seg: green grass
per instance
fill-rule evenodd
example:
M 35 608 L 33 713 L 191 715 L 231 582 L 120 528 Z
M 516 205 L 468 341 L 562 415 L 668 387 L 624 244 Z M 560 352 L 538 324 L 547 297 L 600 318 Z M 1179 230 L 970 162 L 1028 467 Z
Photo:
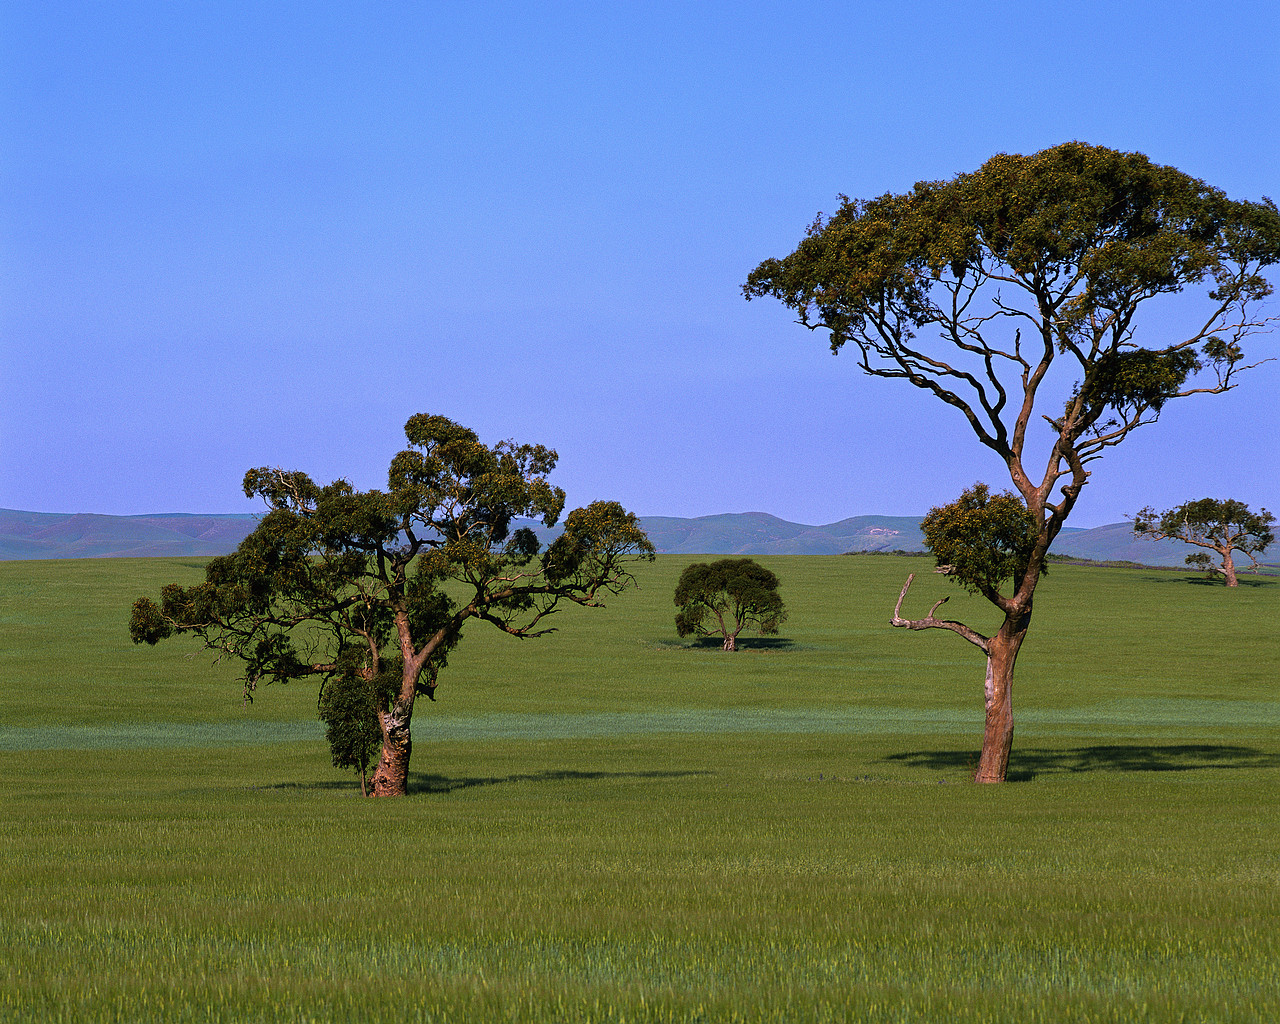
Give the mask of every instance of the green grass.
M 989 612 L 913 559 L 761 558 L 781 577 L 791 616 L 778 642 L 726 656 L 676 639 L 670 594 L 687 558 L 670 556 L 643 570 L 642 586 L 600 612 L 566 611 L 559 635 L 525 643 L 474 627 L 415 720 L 413 793 L 406 801 L 361 801 L 354 777 L 330 768 L 310 686 L 269 687 L 246 709 L 231 668 L 181 642 L 135 649 L 125 631 L 131 599 L 174 579 L 198 579 L 198 561 L 0 562 L 0 1021 L 623 1021 L 1258 1021 L 1280 1018 L 1280 633 L 1280 582 L 1247 580 L 1235 594 L 1179 573 L 1055 566 L 1038 597 L 1037 620 L 1018 666 L 1013 784 L 992 788 L 967 783 L 981 730 L 982 662 L 954 635 L 891 630 L 886 623 L 906 571 L 919 571 L 909 610 L 953 591 L 948 613 L 991 628 Z

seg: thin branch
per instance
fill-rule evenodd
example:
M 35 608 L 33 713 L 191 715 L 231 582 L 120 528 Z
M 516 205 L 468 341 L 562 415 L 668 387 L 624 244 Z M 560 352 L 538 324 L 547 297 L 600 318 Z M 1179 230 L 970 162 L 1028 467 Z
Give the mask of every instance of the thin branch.
M 904 619 L 900 616 L 901 607 L 914 578 L 914 572 L 908 577 L 901 591 L 890 622 L 892 626 L 918 630 L 933 628 L 947 629 L 958 634 L 979 648 L 985 653 L 990 654 L 990 639 L 962 623 L 952 620 L 935 619 L 934 612 L 949 599 L 944 596 L 934 604 L 925 618 L 916 620 Z

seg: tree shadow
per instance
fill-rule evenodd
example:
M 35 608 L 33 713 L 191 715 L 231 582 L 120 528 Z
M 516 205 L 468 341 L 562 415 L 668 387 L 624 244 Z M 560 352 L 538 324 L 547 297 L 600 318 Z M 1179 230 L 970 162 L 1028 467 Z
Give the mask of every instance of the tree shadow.
M 408 793 L 446 793 L 466 788 L 524 782 L 546 782 L 621 779 L 671 779 L 715 774 L 707 770 L 593 771 L 566 770 L 562 769 L 503 776 L 474 776 L 454 777 L 410 771 Z M 263 791 L 351 791 L 360 796 L 360 780 L 354 777 L 347 780 L 318 780 L 306 782 L 284 782 L 246 786 L 247 789 Z
M 1144 582 L 1170 583 L 1227 589 L 1224 580 L 1219 576 L 1210 577 L 1202 573 L 1186 575 L 1173 571 L 1143 577 Z M 1256 574 L 1249 572 L 1238 571 L 1237 579 L 1239 588 L 1262 587 L 1274 585 L 1279 581 L 1271 574 Z
M 736 641 L 737 651 L 752 650 L 786 650 L 796 647 L 795 642 L 788 638 L 767 636 L 763 637 L 745 637 L 739 636 Z M 698 638 L 690 642 L 682 642 L 678 646 L 686 649 L 699 650 L 721 650 L 723 645 L 723 638 L 719 636 L 709 636 Z
M 1240 769 L 1280 767 L 1280 755 L 1244 746 L 1202 744 L 1160 745 L 1098 745 L 1064 749 L 1013 749 L 1007 779 L 1011 781 L 1028 781 L 1040 775 L 1071 774 L 1095 771 L 1156 772 L 1184 772 L 1214 768 Z M 979 755 L 975 749 L 936 751 L 912 751 L 891 755 L 884 759 L 936 771 L 963 769 L 976 770 Z
M 265 784 L 248 785 L 242 788 L 252 790 L 264 791 L 285 790 L 324 791 L 335 791 L 353 789 L 359 794 L 360 784 L 358 777 L 351 780 L 318 780 L 306 782 L 284 782 Z
M 625 779 L 672 779 L 715 774 L 706 770 L 595 771 L 582 771 L 561 769 L 501 776 L 483 776 L 452 777 L 433 774 L 409 772 L 409 792 L 446 793 L 467 788 L 525 782 L 591 781 Z

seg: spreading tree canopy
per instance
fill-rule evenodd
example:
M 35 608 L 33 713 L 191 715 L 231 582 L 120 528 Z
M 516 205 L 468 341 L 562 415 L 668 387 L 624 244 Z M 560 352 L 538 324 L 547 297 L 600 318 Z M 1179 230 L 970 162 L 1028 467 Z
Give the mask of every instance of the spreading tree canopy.
M 737 637 L 745 626 L 754 625 L 762 635 L 776 634 L 787 613 L 778 591 L 779 581 L 776 575 L 749 557 L 691 564 L 681 574 L 674 595 L 674 603 L 680 608 L 675 618 L 678 636 L 721 636 L 723 651 L 735 651 Z
M 259 684 L 314 676 L 340 688 L 324 703 L 335 763 L 361 769 L 367 735 L 359 726 L 361 701 L 374 709 L 381 750 L 372 783 L 375 795 L 405 794 L 411 746 L 410 722 L 418 694 L 434 699 L 438 673 L 467 623 L 475 618 L 521 639 L 551 632 L 549 618 L 567 603 L 594 607 L 634 581 L 629 568 L 636 558 L 653 558 L 653 548 L 633 515 L 614 502 L 596 502 L 568 513 L 562 534 L 544 550 L 530 527 L 516 524 L 521 517 L 556 526 L 564 507 L 564 492 L 546 481 L 558 455 L 547 447 L 503 441 L 486 447 L 474 432 L 441 416 L 414 415 L 404 428 L 410 446 L 391 461 L 387 490 L 356 491 L 346 480 L 318 486 L 305 473 L 261 468 L 246 473 L 245 495 L 262 497 L 269 510 L 234 554 L 209 561 L 203 584 L 164 587 L 159 604 L 144 596 L 135 603 L 130 628 L 133 641 L 154 644 L 175 634 L 192 633 L 208 647 L 243 663 L 245 696 L 250 699 Z
M 1247 556 L 1255 570 L 1259 567 L 1256 555 L 1261 554 L 1274 540 L 1274 516 L 1265 509 L 1255 513 L 1244 503 L 1232 499 L 1222 500 L 1203 498 L 1160 513 L 1150 507 L 1144 508 L 1135 517 L 1134 532 L 1139 536 L 1154 540 L 1170 538 L 1213 551 L 1219 556 L 1226 586 L 1233 587 L 1238 585 L 1233 553 L 1237 551 Z M 1186 564 L 1211 569 L 1211 557 L 1203 552 L 1187 556 Z
M 852 346 L 858 365 L 869 375 L 905 381 L 958 411 L 977 439 L 1003 461 L 1032 530 L 1004 590 L 985 583 L 977 589 L 1004 614 L 995 636 L 966 636 L 988 656 L 987 718 L 978 781 L 1003 781 L 1013 734 L 1011 687 L 1015 658 L 1030 625 L 1034 593 L 1050 546 L 1074 507 L 1097 459 L 1139 427 L 1154 422 L 1168 402 L 1191 394 L 1224 392 L 1235 386 L 1245 363 L 1244 342 L 1269 324 L 1257 310 L 1272 288 L 1263 271 L 1280 261 L 1280 215 L 1274 203 L 1232 201 L 1216 188 L 1145 156 L 1072 142 L 1030 155 L 998 154 L 976 171 L 865 201 L 846 199 L 831 219 L 819 217 L 792 254 L 760 263 L 744 285 L 746 297 L 773 296 L 794 310 L 805 328 L 827 330 L 833 353 Z M 1144 305 L 1190 288 L 1198 292 L 1177 329 L 1172 308 L 1160 322 L 1138 317 Z M 895 610 L 894 625 L 954 628 L 941 619 L 905 620 Z M 943 438 L 934 447 L 934 458 L 952 458 L 954 440 Z

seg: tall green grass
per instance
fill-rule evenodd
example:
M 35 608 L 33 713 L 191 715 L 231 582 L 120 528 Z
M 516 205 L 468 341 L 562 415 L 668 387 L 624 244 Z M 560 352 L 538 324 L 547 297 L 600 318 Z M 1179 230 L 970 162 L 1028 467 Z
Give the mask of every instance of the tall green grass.
M 912 559 L 770 558 L 792 613 L 780 642 L 726 655 L 677 640 L 670 595 L 686 559 L 668 557 L 643 571 L 641 587 L 600 612 L 566 611 L 561 634 L 528 643 L 473 628 L 415 719 L 413 795 L 400 802 L 361 801 L 356 780 L 329 767 L 311 686 L 270 687 L 243 708 L 233 670 L 190 647 L 132 648 L 125 631 L 130 601 L 172 579 L 198 579 L 198 562 L 0 563 L 0 1021 L 237 1020 L 1250 1021 L 1280 1018 L 1280 691 L 1276 678 L 1280 584 L 1261 582 L 1230 593 L 1180 573 L 1055 567 L 1038 599 L 1037 619 L 1018 669 L 1013 784 L 983 789 L 966 782 L 981 730 L 981 663 L 957 637 L 891 630 L 886 623 L 906 571 L 920 571 L 911 599 L 925 608 L 950 585 Z M 948 612 L 991 627 L 987 610 L 957 591 Z

